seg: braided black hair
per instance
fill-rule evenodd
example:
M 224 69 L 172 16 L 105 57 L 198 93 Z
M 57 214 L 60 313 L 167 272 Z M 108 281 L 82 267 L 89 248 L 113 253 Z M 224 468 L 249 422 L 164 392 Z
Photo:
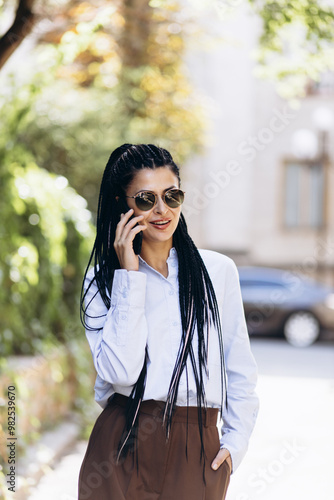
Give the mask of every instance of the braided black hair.
M 187 359 L 190 358 L 196 384 L 199 427 L 201 442 L 201 457 L 205 459 L 202 430 L 202 408 L 206 407 L 204 380 L 204 373 L 207 373 L 208 343 L 210 324 L 214 325 L 218 333 L 221 359 L 221 376 L 222 388 L 221 411 L 225 400 L 226 381 L 222 335 L 219 311 L 214 289 L 205 265 L 194 243 L 189 235 L 183 214 L 181 214 L 178 225 L 173 236 L 173 244 L 177 252 L 179 263 L 178 279 L 179 283 L 179 298 L 182 326 L 182 337 L 167 396 L 164 412 L 164 421 L 168 438 L 177 397 L 180 379 L 185 368 L 187 372 Z M 114 271 L 121 268 L 113 244 L 120 215 L 117 205 L 116 197 L 122 196 L 139 169 L 147 168 L 168 167 L 180 181 L 179 169 L 168 151 L 151 144 L 139 145 L 123 144 L 112 153 L 107 163 L 102 179 L 98 205 L 96 238 L 83 281 L 81 296 L 81 320 L 86 329 L 92 330 L 85 320 L 90 317 L 87 312 L 90 303 L 85 305 L 85 297 L 94 280 L 105 305 L 109 309 L 112 283 Z M 119 447 L 119 456 L 126 453 L 133 445 L 137 436 L 138 412 L 144 394 L 147 365 L 147 355 L 143 368 L 128 400 L 125 429 Z M 93 262 L 95 274 L 85 292 L 84 283 L 89 267 Z M 193 338 L 196 328 L 198 336 L 198 364 L 194 353 Z

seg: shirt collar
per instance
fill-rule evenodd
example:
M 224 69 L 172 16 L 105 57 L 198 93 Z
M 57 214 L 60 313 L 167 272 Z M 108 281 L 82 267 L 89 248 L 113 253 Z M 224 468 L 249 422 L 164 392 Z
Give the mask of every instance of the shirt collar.
M 170 250 L 169 255 L 167 259 L 167 262 L 170 258 L 171 260 L 177 258 L 177 252 L 175 248 L 176 247 L 172 247 Z
M 177 276 L 178 268 L 178 259 L 177 252 L 175 247 L 171 247 L 167 260 L 169 274 L 167 279 L 173 278 Z M 139 255 L 139 259 L 140 263 L 145 265 L 146 266 L 159 274 L 158 272 L 149 266 L 145 260 Z
M 172 247 L 170 250 L 167 260 L 167 262 L 170 258 L 172 260 L 176 258 L 177 258 L 177 252 L 175 248 L 176 247 Z M 139 259 L 143 262 L 147 262 L 139 255 L 138 254 Z

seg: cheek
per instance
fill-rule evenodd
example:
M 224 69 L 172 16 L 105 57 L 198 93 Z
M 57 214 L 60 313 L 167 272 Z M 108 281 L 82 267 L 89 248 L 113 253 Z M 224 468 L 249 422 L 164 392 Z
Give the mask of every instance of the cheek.
M 145 212 L 142 211 L 137 214 L 139 215 L 143 215 L 144 217 L 140 223 L 143 224 L 148 225 L 149 227 L 150 223 L 149 222 L 152 217 L 151 216 L 151 211 Z
M 176 212 L 174 212 L 174 214 L 176 225 L 178 224 L 180 218 L 181 212 L 181 208 L 182 207 L 178 208 Z
M 139 216 L 143 216 L 142 222 L 141 220 L 140 222 L 141 224 L 145 222 L 145 221 L 149 219 L 151 212 L 151 210 L 147 211 L 143 211 L 138 209 L 136 205 L 129 207 L 134 209 L 134 214 L 132 214 L 136 217 Z

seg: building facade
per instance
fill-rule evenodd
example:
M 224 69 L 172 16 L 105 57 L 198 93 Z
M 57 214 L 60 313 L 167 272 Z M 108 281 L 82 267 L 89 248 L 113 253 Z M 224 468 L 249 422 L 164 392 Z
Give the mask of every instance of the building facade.
M 183 186 L 186 192 L 184 211 L 192 236 L 199 247 L 209 248 L 229 255 L 239 264 L 261 265 L 293 269 L 304 274 L 314 275 L 334 286 L 334 75 L 324 75 L 318 85 L 310 84 L 307 96 L 294 108 L 278 96 L 273 85 L 255 78 L 252 54 L 257 45 L 258 20 L 247 11 L 242 9 L 226 21 L 215 19 L 215 30 L 224 34 L 225 43 L 219 42 L 212 50 L 202 50 L 197 46 L 189 51 L 186 60 L 194 86 L 207 97 L 211 124 L 208 147 L 201 157 L 192 158 L 183 169 Z

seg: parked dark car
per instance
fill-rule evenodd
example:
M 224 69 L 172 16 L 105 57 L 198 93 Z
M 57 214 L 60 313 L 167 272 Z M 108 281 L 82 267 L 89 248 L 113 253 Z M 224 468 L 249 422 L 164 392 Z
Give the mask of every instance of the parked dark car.
M 246 319 L 250 335 L 255 334 L 278 335 L 283 333 L 289 343 L 296 346 L 301 347 L 310 345 L 316 341 L 322 329 L 334 330 L 334 289 L 306 278 L 292 271 L 260 267 L 239 267 L 240 283 Z

